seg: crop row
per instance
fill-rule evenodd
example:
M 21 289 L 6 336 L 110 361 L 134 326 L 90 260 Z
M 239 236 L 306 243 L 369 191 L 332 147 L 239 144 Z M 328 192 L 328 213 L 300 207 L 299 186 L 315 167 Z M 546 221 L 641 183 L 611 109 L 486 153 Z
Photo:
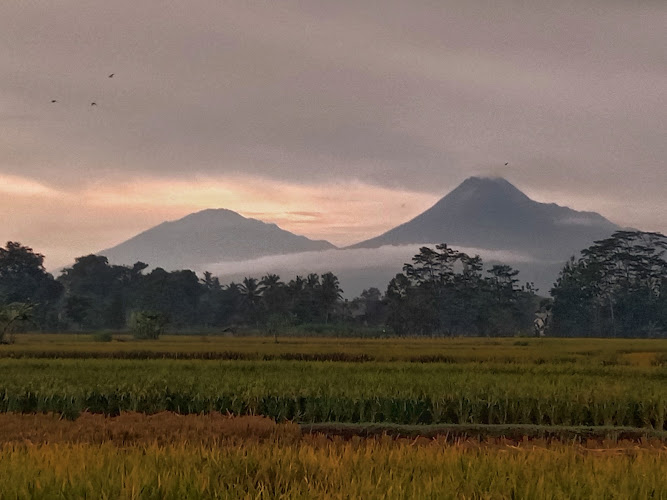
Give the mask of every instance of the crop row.
M 0 360 L 0 412 L 57 412 L 73 417 L 84 411 L 107 414 L 134 411 L 152 414 L 165 410 L 185 414 L 217 411 L 237 415 L 263 415 L 279 421 L 292 420 L 303 422 L 369 422 L 407 424 L 503 424 L 623 426 L 665 429 L 667 409 L 667 372 L 664 368 L 600 367 L 591 370 L 549 366 L 467 365 L 392 363 L 338 363 L 283 361 L 251 362 L 245 361 L 7 360 Z
M 157 341 L 140 341 L 118 334 L 113 342 L 96 342 L 94 335 L 76 334 L 22 334 L 16 336 L 16 344 L 0 346 L 0 357 L 77 358 L 150 359 L 246 359 L 250 360 L 275 359 L 350 361 L 401 361 L 467 363 L 471 362 L 529 364 L 624 365 L 663 365 L 667 354 L 667 340 L 651 339 L 565 339 L 543 338 L 537 339 L 491 338 L 403 338 L 381 339 L 302 338 L 284 337 L 277 344 L 272 338 L 183 335 L 168 335 Z
M 32 349 L 28 350 L 12 349 L 14 350 L 0 350 L 0 358 L 19 359 L 112 359 L 135 360 L 163 359 L 174 360 L 217 360 L 272 361 L 270 360 L 354 362 L 358 363 L 378 361 L 395 361 L 415 363 L 477 363 L 481 362 L 506 364 L 567 365 L 577 364 L 591 366 L 591 359 L 580 353 L 552 356 L 519 357 L 508 355 L 466 356 L 440 353 L 436 354 L 404 355 L 387 358 L 373 354 L 336 351 L 330 352 L 284 352 L 268 353 L 233 351 L 180 351 L 139 349 L 135 350 L 57 350 L 53 349 L 43 350 Z M 630 363 L 622 360 L 617 353 L 603 357 L 599 357 L 593 360 L 593 365 L 604 366 L 629 365 Z M 667 353 L 648 353 L 647 364 L 654 366 L 667 366 Z
M 110 443 L 100 445 L 80 444 L 0 445 L 0 473 L 3 497 L 16 499 L 31 498 L 320 498 L 512 498 L 551 499 L 587 498 L 663 498 L 667 487 L 667 454 L 664 449 L 627 449 L 620 453 L 609 450 L 588 451 L 577 446 L 559 446 L 546 448 L 445 446 L 435 443 L 419 446 L 388 441 L 332 442 L 325 439 L 319 443 L 284 444 L 252 442 L 231 446 L 165 446 L 145 445 L 118 447 Z
M 62 350 L 47 350 L 41 351 L 31 350 L 29 351 L 0 351 L 0 358 L 21 359 L 111 359 L 141 360 L 156 359 L 185 360 L 235 360 L 258 361 L 280 360 L 305 361 L 371 362 L 376 360 L 373 356 L 366 354 L 359 354 L 340 352 L 311 353 L 291 352 L 267 354 L 233 351 L 193 351 L 189 352 L 173 351 L 140 350 L 124 351 L 90 351 Z M 438 362 L 457 362 L 454 358 L 443 356 L 418 356 L 407 359 L 406 361 L 427 363 Z
M 0 413 L 0 443 L 81 443 L 98 444 L 110 442 L 120 445 L 147 444 L 169 445 L 180 444 L 202 444 L 213 446 L 246 442 L 252 440 L 280 442 L 288 444 L 325 438 L 346 440 L 355 439 L 408 440 L 423 443 L 434 442 L 455 444 L 465 441 L 487 445 L 530 442 L 535 445 L 559 442 L 564 443 L 593 443 L 597 446 L 612 446 L 627 445 L 664 448 L 667 438 L 667 432 L 644 428 L 592 426 L 486 425 L 465 424 L 461 425 L 402 425 L 390 423 L 346 423 L 334 422 L 303 424 L 280 422 L 261 416 L 235 416 L 215 412 L 184 415 L 166 411 L 155 414 L 124 412 L 114 416 L 85 412 L 75 419 L 67 419 L 56 413 Z
M 457 394 L 498 398 L 530 397 L 579 401 L 591 399 L 607 400 L 667 398 L 667 369 L 663 367 L 569 367 L 561 365 L 419 364 L 400 362 L 374 363 L 349 363 L 277 361 L 75 360 L 0 359 L 0 391 L 75 395 L 93 391 L 108 393 L 116 391 L 140 394 L 146 391 L 167 389 L 173 392 L 197 395 L 236 394 L 249 397 L 277 395 L 345 397 L 351 399 L 375 396 L 409 399 Z
M 74 419 L 83 411 L 113 415 L 128 411 L 151 414 L 166 411 L 182 414 L 217 412 L 239 415 L 263 415 L 279 421 L 290 420 L 302 422 L 356 422 L 411 424 L 511 424 L 646 427 L 661 430 L 666 429 L 667 399 L 655 400 L 639 400 L 631 398 L 616 400 L 565 401 L 527 397 L 500 399 L 472 398 L 464 396 L 445 396 L 435 399 L 427 397 L 409 398 L 376 397 L 353 399 L 341 397 L 311 396 L 267 396 L 250 398 L 237 395 L 195 395 L 167 390 L 161 390 L 140 394 L 118 391 L 111 393 L 92 391 L 81 395 L 73 396 L 27 392 L 23 393 L 0 392 L 0 412 L 38 413 L 57 412 Z

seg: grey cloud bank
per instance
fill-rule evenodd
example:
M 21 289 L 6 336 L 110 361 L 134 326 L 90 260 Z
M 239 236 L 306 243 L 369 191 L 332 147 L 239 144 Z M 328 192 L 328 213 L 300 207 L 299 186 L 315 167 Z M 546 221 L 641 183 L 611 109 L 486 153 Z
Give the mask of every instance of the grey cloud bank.
M 191 178 L 195 175 L 252 175 L 301 184 L 325 184 L 343 178 L 441 195 L 472 174 L 502 175 L 539 199 L 599 212 L 623 224 L 667 232 L 667 168 L 666 97 L 667 81 L 667 2 L 594 0 L 553 2 L 418 1 L 296 2 L 194 0 L 190 2 L 65 0 L 58 2 L 3 2 L 0 9 L 0 173 L 19 175 L 50 185 L 70 188 L 132 177 Z

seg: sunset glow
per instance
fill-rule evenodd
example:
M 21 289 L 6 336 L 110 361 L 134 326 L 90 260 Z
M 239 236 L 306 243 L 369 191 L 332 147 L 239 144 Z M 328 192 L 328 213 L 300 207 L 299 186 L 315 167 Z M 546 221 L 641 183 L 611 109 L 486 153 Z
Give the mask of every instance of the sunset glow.
M 286 230 L 315 239 L 326 239 L 337 245 L 348 245 L 390 229 L 398 221 L 406 221 L 432 205 L 439 198 L 431 194 L 388 189 L 356 182 L 309 186 L 249 177 L 236 176 L 224 179 L 207 178 L 190 181 L 168 181 L 160 179 L 142 178 L 131 182 L 101 183 L 70 191 L 51 189 L 22 178 L 3 179 L 6 187 L 0 205 L 5 215 L 3 223 L 15 237 L 46 254 L 49 268 L 70 264 L 75 257 L 112 246 L 166 220 L 173 220 L 206 208 L 227 208 L 245 216 L 276 224 Z

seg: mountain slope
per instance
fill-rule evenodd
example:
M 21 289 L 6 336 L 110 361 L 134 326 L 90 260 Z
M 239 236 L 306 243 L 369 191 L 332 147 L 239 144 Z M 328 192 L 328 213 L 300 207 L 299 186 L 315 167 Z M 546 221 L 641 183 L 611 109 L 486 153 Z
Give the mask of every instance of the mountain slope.
M 580 212 L 554 204 L 544 204 L 532 200 L 506 180 L 499 178 L 486 178 L 470 177 L 429 209 L 411 220 L 379 236 L 359 243 L 348 248 L 373 248 L 385 245 L 399 245 L 413 243 L 435 243 L 444 242 L 450 245 L 489 249 L 518 251 L 541 259 L 563 261 L 596 240 L 608 236 L 619 227 L 595 212 Z
M 114 264 L 131 264 L 140 261 L 169 270 L 176 269 L 194 268 L 211 263 L 229 260 L 240 260 L 256 258 L 264 256 L 336 248 L 330 243 L 323 240 L 311 240 L 284 230 L 275 225 L 244 217 L 235 212 L 224 209 L 208 209 L 187 216 L 181 219 L 162 223 L 116 246 L 96 253 L 106 256 Z

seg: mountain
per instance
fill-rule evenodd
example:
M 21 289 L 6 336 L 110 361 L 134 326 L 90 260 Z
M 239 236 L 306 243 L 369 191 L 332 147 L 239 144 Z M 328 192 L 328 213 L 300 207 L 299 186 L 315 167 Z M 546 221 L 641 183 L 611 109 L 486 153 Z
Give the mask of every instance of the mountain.
M 381 235 L 347 248 L 374 248 L 386 245 L 402 245 L 414 243 L 446 243 L 451 246 L 468 247 L 492 250 L 505 250 L 528 255 L 543 261 L 564 261 L 596 240 L 607 237 L 620 228 L 597 213 L 576 211 L 559 205 L 540 203 L 531 199 L 505 179 L 470 177 L 429 209 L 411 220 L 392 229 Z
M 166 222 L 149 229 L 118 245 L 96 253 L 106 256 L 111 263 L 130 265 L 138 261 L 170 270 L 183 269 L 195 269 L 210 263 L 223 261 L 252 259 L 272 255 L 331 249 L 336 247 L 325 240 L 311 240 L 284 230 L 275 225 L 250 218 L 246 218 L 235 212 L 224 209 L 208 209 L 187 216 L 179 220 Z
M 273 272 L 288 280 L 298 274 L 333 272 L 338 276 L 347 298 L 356 297 L 362 289 L 374 286 L 384 291 L 390 279 L 418 252 L 421 245 L 445 242 L 466 252 L 480 254 L 486 264 L 504 262 L 521 271 L 520 281 L 533 281 L 545 296 L 556 279 L 564 261 L 596 240 L 609 236 L 620 228 L 597 213 L 577 211 L 553 204 L 537 203 L 504 179 L 471 177 L 422 214 L 377 237 L 340 250 L 325 241 L 315 241 L 285 231 L 274 225 L 247 218 L 228 210 L 207 210 L 189 215 L 179 220 L 158 225 L 115 247 L 97 253 L 107 256 L 112 263 L 129 265 L 141 261 L 170 270 L 176 269 L 209 270 L 226 282 Z

